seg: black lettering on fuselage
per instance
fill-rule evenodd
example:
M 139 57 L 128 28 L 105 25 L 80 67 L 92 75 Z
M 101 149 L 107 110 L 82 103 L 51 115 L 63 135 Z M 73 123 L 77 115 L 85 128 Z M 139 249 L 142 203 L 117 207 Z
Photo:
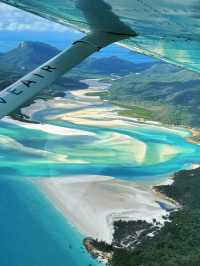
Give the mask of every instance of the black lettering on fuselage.
M 12 88 L 7 91 L 17 96 L 23 93 L 24 91 L 23 90 L 19 90 L 19 92 L 16 88 Z
M 4 98 L 0 97 L 0 103 L 6 104 L 7 102 Z
M 24 81 L 20 81 L 27 87 L 30 87 L 31 84 L 36 84 L 37 82 L 36 81 L 28 80 L 22 80 Z
M 45 66 L 41 68 L 41 69 L 48 72 L 53 72 L 53 70 L 57 69 L 54 67 L 52 67 L 48 65 Z
M 34 75 L 41 78 L 45 78 L 43 75 L 35 73 L 36 74 L 32 74 Z

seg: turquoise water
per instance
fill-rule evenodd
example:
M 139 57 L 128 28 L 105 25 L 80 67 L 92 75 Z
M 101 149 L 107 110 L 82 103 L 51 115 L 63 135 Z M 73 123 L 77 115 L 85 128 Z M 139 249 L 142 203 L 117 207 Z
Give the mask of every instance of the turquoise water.
M 1 216 L 0 223 L 0 236 L 1 234 L 0 246 L 1 253 L 0 260 L 0 265 L 5 266 L 9 266 L 13 265 L 20 266 L 24 266 L 28 265 L 33 266 L 52 266 L 57 265 L 61 266 L 88 265 L 90 263 L 93 265 L 99 265 L 93 260 L 92 260 L 82 247 L 82 238 L 72 226 L 71 226 L 60 216 L 58 214 L 47 201 L 30 182 L 9 178 L 9 170 L 3 169 L 4 175 L 1 171 L 0 190 L 0 212 Z
M 43 123 L 38 125 L 22 123 L 11 120 L 0 121 L 0 156 L 1 160 L 0 173 L 0 248 L 1 252 L 0 259 L 0 266 L 78 266 L 99 265 L 84 250 L 82 244 L 83 236 L 53 207 L 45 196 L 33 182 L 41 177 L 45 178 L 54 177 L 67 177 L 73 175 L 104 175 L 138 182 L 153 183 L 160 180 L 178 170 L 188 167 L 192 164 L 200 162 L 200 146 L 188 143 L 185 138 L 191 134 L 185 129 L 171 129 L 139 123 L 118 116 L 115 111 L 109 105 L 101 104 L 98 100 L 71 94 L 69 99 L 56 99 L 47 104 L 43 103 L 37 107 L 32 117 Z

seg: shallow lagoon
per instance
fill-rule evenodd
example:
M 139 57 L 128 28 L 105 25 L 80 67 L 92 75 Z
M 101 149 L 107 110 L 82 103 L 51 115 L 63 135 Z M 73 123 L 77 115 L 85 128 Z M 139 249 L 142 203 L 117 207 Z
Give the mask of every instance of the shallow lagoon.
M 151 184 L 163 181 L 174 172 L 200 162 L 200 146 L 188 143 L 186 139 L 191 133 L 185 129 L 167 128 L 150 124 L 138 123 L 128 118 L 118 117 L 116 108 L 100 102 L 98 98 L 85 97 L 85 95 L 72 92 L 69 99 L 54 99 L 49 105 L 41 102 L 40 107 L 31 116 L 43 124 L 28 124 L 14 121 L 10 119 L 4 119 L 0 124 L 0 150 L 1 164 L 0 209 L 1 217 L 0 221 L 1 249 L 0 264 L 7 266 L 15 265 L 15 266 L 74 265 L 81 266 L 90 264 L 94 265 L 98 264 L 85 252 L 82 246 L 83 236 L 71 225 L 65 219 L 49 202 L 45 196 L 38 189 L 32 181 L 42 177 L 66 177 L 70 175 L 101 175 Z

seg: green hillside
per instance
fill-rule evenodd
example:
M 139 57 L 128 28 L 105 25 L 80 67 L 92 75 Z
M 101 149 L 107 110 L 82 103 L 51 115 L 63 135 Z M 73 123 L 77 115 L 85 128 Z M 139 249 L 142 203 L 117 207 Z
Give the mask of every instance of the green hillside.
M 12 50 L 8 52 L 4 53 L 0 53 L 0 71 L 15 72 L 28 72 L 32 70 L 47 61 L 51 58 L 58 54 L 60 51 L 50 45 L 38 42 L 21 42 L 19 46 Z M 113 74 L 118 75 L 126 75 L 130 73 L 135 72 L 143 71 L 147 69 L 153 65 L 153 63 L 147 63 L 135 64 L 126 60 L 121 59 L 116 56 L 101 58 L 97 58 L 92 56 L 73 69 L 71 72 L 71 75 L 100 75 L 109 75 Z
M 140 117 L 150 120 L 157 120 L 169 124 L 184 124 L 199 127 L 200 123 L 200 75 L 168 64 L 159 62 L 135 64 L 126 60 L 113 56 L 114 57 L 99 58 L 91 57 L 72 70 L 66 77 L 62 78 L 39 95 L 41 97 L 63 96 L 64 90 L 86 88 L 80 80 L 87 78 L 106 78 L 111 82 L 110 75 L 118 76 L 117 80 L 113 81 L 111 89 L 106 93 L 100 93 L 101 97 L 115 104 L 125 107 L 125 110 L 120 112 L 121 115 Z M 37 42 L 23 42 L 16 48 L 6 53 L 0 55 L 0 90 L 9 85 L 28 72 L 32 70 L 57 54 L 60 51 L 49 45 Z
M 200 75 L 189 71 L 183 70 L 177 67 L 162 63 L 162 64 L 155 63 L 151 68 L 139 73 L 132 73 L 121 78 L 113 82 L 112 87 L 108 93 L 103 95 L 103 98 L 120 105 L 131 107 L 121 114 L 133 116 L 138 114 L 133 110 L 137 107 L 141 108 L 145 111 L 145 115 L 137 115 L 140 117 L 155 119 L 166 123 L 183 124 L 189 124 L 195 126 L 200 126 Z
M 59 53 L 59 50 L 47 44 L 42 43 L 38 42 L 22 42 L 19 46 L 12 50 L 3 54 L 0 54 L 0 71 L 5 70 L 3 71 L 12 72 L 27 72 L 32 70 L 43 63 L 47 61 L 54 56 Z

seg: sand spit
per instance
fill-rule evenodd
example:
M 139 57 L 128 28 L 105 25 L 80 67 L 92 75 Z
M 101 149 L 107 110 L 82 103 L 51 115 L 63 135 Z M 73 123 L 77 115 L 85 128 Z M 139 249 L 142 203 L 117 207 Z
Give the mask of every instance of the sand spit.
M 74 129 L 60 126 L 53 125 L 45 123 L 35 124 L 30 123 L 26 123 L 21 121 L 14 120 L 9 118 L 4 118 L 4 120 L 3 121 L 8 123 L 17 125 L 25 128 L 34 130 L 38 130 L 51 134 L 55 135 L 68 136 L 97 136 L 93 133 L 88 131 L 78 129 Z
M 165 210 L 161 208 L 157 202 L 160 201 L 169 204 L 173 204 L 156 194 L 151 187 L 127 181 L 117 180 L 111 177 L 93 176 L 79 176 L 77 177 L 53 178 L 42 179 L 37 182 L 48 197 L 62 214 L 81 232 L 87 237 L 98 238 L 99 240 L 103 240 L 109 243 L 112 241 L 113 223 L 116 220 L 145 220 L 148 222 L 152 222 L 153 218 L 163 222 L 163 215 L 168 214 Z

